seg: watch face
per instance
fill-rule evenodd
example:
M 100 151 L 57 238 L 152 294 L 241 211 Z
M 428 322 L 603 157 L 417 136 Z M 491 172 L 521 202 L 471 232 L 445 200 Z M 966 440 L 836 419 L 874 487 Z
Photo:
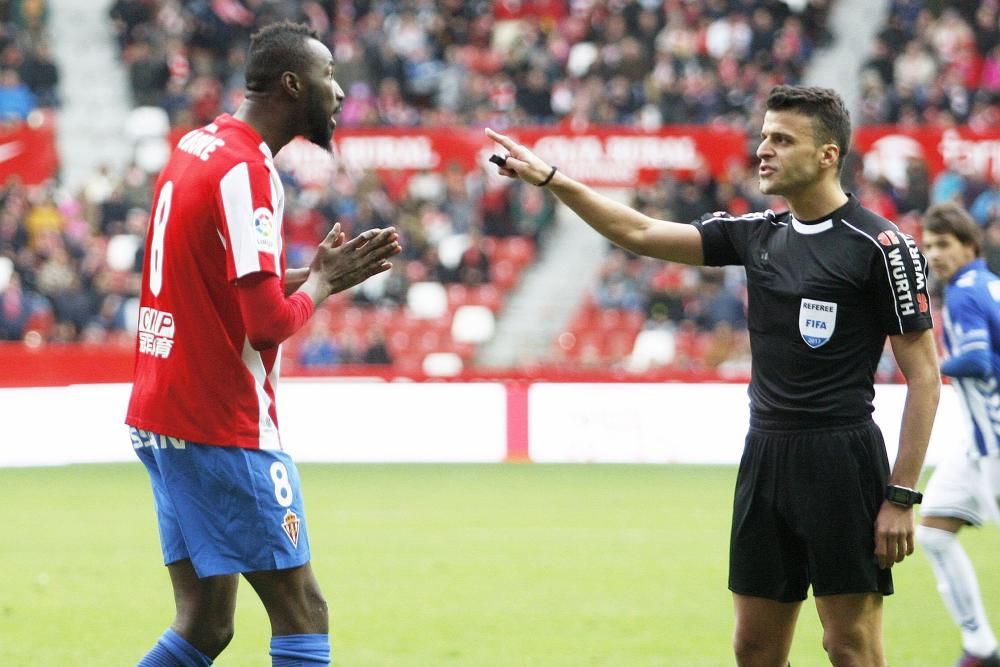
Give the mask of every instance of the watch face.
M 902 505 L 911 506 L 920 502 L 922 496 L 918 492 L 899 487 L 891 486 L 887 488 L 886 497 L 890 501 Z

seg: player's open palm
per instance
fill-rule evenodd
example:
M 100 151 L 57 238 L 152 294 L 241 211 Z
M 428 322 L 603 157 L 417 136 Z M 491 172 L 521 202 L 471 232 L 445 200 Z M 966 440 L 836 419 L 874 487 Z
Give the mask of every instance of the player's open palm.
M 387 260 L 401 251 L 398 234 L 394 228 L 367 230 L 347 242 L 341 228 L 340 223 L 336 223 L 331 231 L 319 246 L 310 267 L 310 272 L 319 275 L 332 294 L 352 287 L 372 276 L 387 270 L 393 265 Z

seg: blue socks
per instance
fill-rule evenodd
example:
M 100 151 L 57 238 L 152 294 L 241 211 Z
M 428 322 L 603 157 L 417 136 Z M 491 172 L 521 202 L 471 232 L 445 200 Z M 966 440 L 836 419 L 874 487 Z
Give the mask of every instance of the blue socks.
M 272 658 L 272 667 L 310 667 L 331 664 L 329 634 L 298 634 L 272 637 L 270 644 L 270 654 Z
M 147 655 L 138 663 L 136 667 L 209 667 L 214 662 L 185 640 L 171 628 L 168 628 Z
M 308 667 L 325 666 L 330 664 L 330 651 L 329 634 L 301 634 L 272 637 L 270 645 L 270 654 L 272 658 L 272 667 Z M 168 628 L 147 655 L 138 663 L 136 667 L 210 667 L 214 662 L 185 640 L 172 629 Z

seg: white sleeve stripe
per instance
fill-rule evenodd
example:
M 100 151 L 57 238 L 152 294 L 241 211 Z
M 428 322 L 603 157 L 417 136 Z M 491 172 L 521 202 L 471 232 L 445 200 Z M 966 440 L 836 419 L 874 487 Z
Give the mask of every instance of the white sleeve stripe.
M 852 225 L 846 220 L 842 218 L 841 221 L 844 225 L 865 237 L 875 245 L 883 259 L 886 275 L 889 278 L 890 286 L 892 273 L 888 262 L 888 258 L 882 248 L 877 239 L 858 228 Z M 893 298 L 894 310 L 899 327 L 900 334 L 904 331 L 901 313 L 897 296 L 894 289 L 889 288 Z
M 767 216 L 768 211 L 763 212 L 754 212 L 739 216 L 734 216 L 727 214 L 715 215 L 712 217 L 699 221 L 702 225 L 714 222 L 731 221 L 747 221 L 745 222 L 755 221 L 763 219 Z
M 243 363 L 254 379 L 254 389 L 257 398 L 258 416 L 258 448 L 263 449 L 281 449 L 276 426 L 270 419 L 269 412 L 272 402 L 264 385 L 266 378 L 264 365 L 260 353 L 253 349 L 248 339 L 244 338 L 242 357 Z
M 234 167 L 221 179 L 220 187 L 227 228 L 231 242 L 237 278 L 262 270 L 261 269 L 253 228 L 253 204 L 248 165 L 243 162 Z
M 274 212 L 274 223 L 277 227 L 276 232 L 277 241 L 274 251 L 274 260 L 276 268 L 281 266 L 281 258 L 283 251 L 283 200 L 284 196 L 280 176 L 271 159 L 266 159 L 265 162 L 269 170 L 271 192 Z

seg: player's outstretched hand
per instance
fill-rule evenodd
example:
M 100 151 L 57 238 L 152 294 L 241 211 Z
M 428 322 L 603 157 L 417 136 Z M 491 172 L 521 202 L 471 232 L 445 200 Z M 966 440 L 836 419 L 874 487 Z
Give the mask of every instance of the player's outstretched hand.
M 330 294 L 342 291 L 358 284 L 372 276 L 390 269 L 392 264 L 387 260 L 401 251 L 398 234 L 394 228 L 368 230 L 348 241 L 341 229 L 340 223 L 336 223 L 325 239 L 320 244 L 310 267 L 310 274 L 315 274 L 321 277 Z
M 510 138 L 487 127 L 485 132 L 489 138 L 501 145 L 506 151 L 499 157 L 506 158 L 503 164 L 499 168 L 499 174 L 514 178 L 519 178 L 530 184 L 537 185 L 545 182 L 552 172 L 552 166 L 547 164 L 524 146 L 515 142 Z

